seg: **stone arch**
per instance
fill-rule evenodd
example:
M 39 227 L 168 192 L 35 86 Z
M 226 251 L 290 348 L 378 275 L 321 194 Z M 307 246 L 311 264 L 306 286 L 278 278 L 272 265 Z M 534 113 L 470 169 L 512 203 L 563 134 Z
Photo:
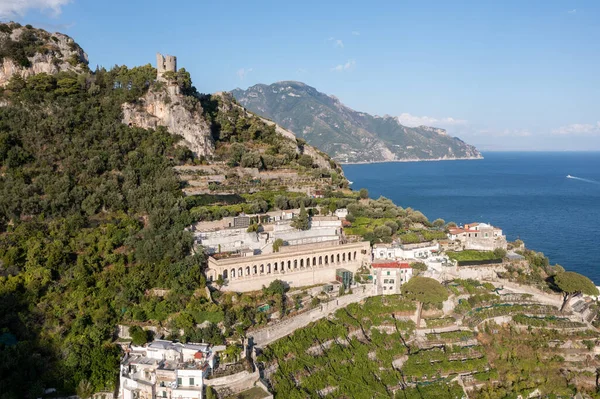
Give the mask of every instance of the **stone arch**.
M 229 270 L 225 269 L 223 271 L 222 277 L 223 279 L 227 279 L 228 277 L 228 271 Z
M 293 265 L 294 265 L 294 269 L 297 269 L 298 267 L 298 263 L 297 259 L 295 259 Z
M 334 259 L 334 255 L 332 254 L 331 253 L 330 262 L 331 263 L 333 264 L 335 262 Z
M 253 265 L 253 273 L 254 275 L 257 274 L 257 266 L 255 265 Z
M 342 261 L 345 262 L 346 260 L 346 254 L 344 253 L 342 253 Z M 338 253 L 338 257 L 339 259 L 339 255 Z
M 347 260 L 350 261 L 352 260 L 351 254 L 352 256 L 351 252 L 348 252 L 348 255 Z
M 321 265 L 322 265 L 322 256 L 319 256 L 318 260 L 318 264 Z
M 235 278 L 236 277 L 236 273 L 235 268 L 232 268 L 230 271 L 230 276 L 231 278 Z
M 317 265 L 317 258 L 315 257 L 313 257 L 312 265 L 315 266 Z
M 271 272 L 271 265 L 269 262 L 267 265 L 267 274 L 270 274 Z
M 247 276 L 251 275 L 250 274 L 250 266 L 246 266 L 246 271 L 245 269 L 246 275 Z
M 310 267 L 311 263 L 310 262 L 310 258 L 307 258 L 306 261 L 306 267 Z
M 304 259 L 300 259 L 300 267 L 303 268 L 304 266 Z
M 264 273 L 265 270 L 264 265 L 265 264 L 261 264 L 260 267 L 260 273 Z
M 273 266 L 274 270 L 273 268 L 274 271 L 278 271 L 278 263 L 276 262 L 274 262 Z
M 325 259 L 325 265 L 328 265 L 329 263 L 329 258 L 326 254 Z
M 340 263 L 340 255 L 338 252 L 337 257 L 337 263 Z
M 237 277 L 238 275 L 238 279 L 239 278 L 243 276 L 243 271 L 242 267 L 239 267 Z
M 353 256 L 354 260 L 356 260 L 357 256 L 357 252 L 355 250 L 354 253 L 354 258 Z
M 290 270 L 291 270 L 291 260 L 288 260 L 287 265 L 287 269 Z

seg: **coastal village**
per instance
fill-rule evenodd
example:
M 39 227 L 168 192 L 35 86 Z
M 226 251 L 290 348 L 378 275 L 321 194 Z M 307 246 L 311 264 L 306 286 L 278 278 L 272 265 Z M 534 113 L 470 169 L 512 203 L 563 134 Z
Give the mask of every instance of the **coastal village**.
M 127 343 L 128 326 L 120 326 L 125 355 L 121 364 L 119 398 L 128 399 L 183 398 L 271 398 L 269 379 L 275 371 L 258 360 L 262 351 L 275 342 L 320 319 L 331 318 L 341 308 L 379 296 L 400 295 L 413 276 L 429 277 L 450 286 L 456 294 L 447 299 L 440 309 L 430 309 L 420 314 L 415 310 L 403 313 L 399 318 L 415 326 L 408 333 L 418 348 L 431 348 L 447 345 L 458 348 L 479 348 L 475 335 L 488 321 L 500 325 L 517 321 L 515 328 L 532 328 L 525 321 L 544 321 L 559 329 L 581 333 L 582 339 L 574 339 L 553 349 L 569 354 L 570 359 L 585 359 L 589 352 L 582 341 L 595 338 L 596 330 L 591 323 L 595 319 L 594 298 L 586 296 L 577 297 L 567 313 L 558 312 L 563 299 L 558 295 L 540 291 L 533 287 L 513 282 L 504 276 L 508 268 L 525 268 L 525 257 L 517 253 L 524 249 L 523 243 L 508 243 L 501 229 L 486 223 L 469 223 L 462 226 L 442 227 L 446 238 L 406 245 L 399 240 L 375 245 L 344 233 L 344 228 L 352 225 L 346 218 L 348 210 L 340 207 L 326 216 L 310 216 L 308 229 L 302 230 L 293 226 L 305 208 L 228 217 L 212 222 L 198 222 L 192 228 L 199 251 L 204 251 L 208 257 L 207 276 L 211 290 L 238 295 L 264 290 L 276 281 L 282 283 L 287 291 L 288 301 L 297 303 L 296 309 L 285 316 L 266 304 L 257 309 L 267 317 L 265 325 L 247 332 L 246 336 L 227 345 L 211 345 L 204 343 L 184 343 L 156 339 L 142 346 Z M 459 382 L 466 395 L 479 386 L 477 377 L 490 371 L 479 365 L 458 370 L 452 379 Z M 468 284 L 488 294 L 486 300 L 476 311 L 464 313 L 458 310 L 470 291 L 463 291 Z M 497 255 L 485 260 L 457 261 L 456 254 L 474 252 Z M 470 359 L 481 359 L 481 352 L 472 349 L 460 363 Z M 414 383 L 430 381 L 430 376 L 417 377 Z M 398 367 L 408 359 L 404 356 L 393 363 Z M 231 356 L 231 347 L 238 347 L 239 355 Z M 600 354 L 600 344 L 596 343 L 592 352 Z M 372 328 L 388 328 L 383 324 Z
M 6 148 L 1 173 L 4 212 L 0 216 L 0 285 L 4 312 L 0 341 L 4 387 L 11 384 L 8 398 L 29 397 L 84 399 L 140 399 L 387 398 L 400 399 L 485 398 L 600 398 L 600 357 L 598 288 L 588 278 L 554 264 L 519 240 L 509 241 L 501 227 L 482 221 L 430 221 L 418 210 L 398 206 L 385 197 L 371 199 L 367 190 L 352 191 L 341 166 L 331 157 L 271 121 L 250 112 L 229 93 L 199 94 L 174 56 L 157 55 L 157 66 L 89 70 L 85 52 L 70 37 L 12 23 L 3 25 L 0 34 L 9 45 L 0 82 Z M 425 133 L 455 140 L 423 126 Z M 481 156 L 472 147 L 465 146 L 473 159 Z M 40 146 L 40 129 L 46 137 Z
M 257 304 L 251 325 L 220 344 L 201 342 L 182 342 L 167 329 L 154 325 L 120 325 L 118 336 L 124 353 L 119 372 L 118 399 L 272 398 L 274 391 L 283 392 L 273 382 L 289 379 L 296 389 L 324 372 L 321 380 L 330 380 L 329 371 L 313 369 L 307 376 L 300 365 L 282 377 L 282 369 L 291 352 L 273 354 L 286 345 L 285 338 L 318 327 L 320 322 L 338 323 L 344 312 L 362 314 L 354 306 L 376 307 L 352 328 L 342 323 L 345 332 L 315 346 L 310 339 L 295 356 L 324 356 L 333 344 L 346 349 L 355 341 L 365 343 L 384 333 L 397 354 L 389 359 L 392 370 L 380 365 L 379 371 L 401 370 L 403 380 L 384 385 L 391 397 L 407 388 L 424 388 L 443 381 L 456 389 L 448 397 L 466 397 L 499 378 L 498 372 L 489 367 L 484 346 L 485 335 L 550 328 L 567 334 L 568 339 L 555 339 L 548 350 L 568 364 L 581 386 L 597 387 L 599 362 L 589 356 L 600 352 L 595 321 L 597 314 L 596 297 L 579 295 L 567 305 L 563 297 L 521 279 L 532 272 L 523 241 L 508 242 L 502 229 L 488 223 L 474 222 L 458 225 L 437 220 L 432 224 L 418 212 L 401 210 L 386 199 L 373 201 L 361 192 L 355 207 L 336 207 L 330 191 L 315 189 L 316 179 L 299 180 L 295 174 L 286 175 L 249 168 L 229 170 L 213 166 L 182 166 L 178 171 L 186 183 L 185 195 L 229 196 L 242 192 L 252 193 L 272 180 L 285 186 L 294 185 L 302 198 L 295 207 L 281 195 L 272 201 L 286 205 L 256 213 L 233 212 L 232 216 L 205 217 L 188 228 L 195 240 L 195 251 L 206 255 L 206 291 L 198 294 L 215 303 L 232 303 L 262 297 L 265 302 Z M 410 282 L 435 281 L 452 293 L 437 304 L 410 301 Z M 176 70 L 176 58 L 158 54 L 158 79 Z M 373 227 L 376 235 L 369 241 L 359 222 L 372 222 L 385 215 L 389 223 Z M 328 383 L 317 391 L 319 398 L 334 398 L 339 387 Z M 384 213 L 358 221 L 356 216 L 375 204 Z M 235 171 L 238 179 L 255 181 L 257 186 L 233 186 L 227 182 Z M 225 323 L 206 321 L 196 327 L 226 331 Z M 416 356 L 397 346 L 409 342 L 415 352 L 427 351 L 427 356 Z M 401 226 L 393 220 L 402 212 L 412 215 Z M 147 295 L 163 297 L 170 293 L 158 287 Z M 378 364 L 377 351 L 368 353 L 371 363 Z M 96 393 L 95 398 L 111 397 L 111 393 Z M 540 392 L 532 390 L 530 398 Z

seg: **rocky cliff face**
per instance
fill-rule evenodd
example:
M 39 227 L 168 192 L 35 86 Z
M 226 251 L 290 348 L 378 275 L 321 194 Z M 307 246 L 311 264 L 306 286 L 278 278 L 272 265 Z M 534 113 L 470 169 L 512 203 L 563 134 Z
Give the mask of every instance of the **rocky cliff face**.
M 214 151 L 214 145 L 209 124 L 202 115 L 203 111 L 202 106 L 195 98 L 182 95 L 176 85 L 159 85 L 152 88 L 136 103 L 123 103 L 123 123 L 128 125 L 154 129 L 160 126 L 164 126 L 172 133 L 183 137 L 185 145 L 198 156 L 210 156 Z
M 6 86 L 12 77 L 17 74 L 25 78 L 32 75 L 41 73 L 54 74 L 63 71 L 70 71 L 81 72 L 88 69 L 88 57 L 81 47 L 70 37 L 60 33 L 51 34 L 43 30 L 21 26 L 15 23 L 0 24 L 0 87 Z
M 236 89 L 232 93 L 241 104 L 250 110 L 274 121 L 341 162 L 378 162 L 393 161 L 482 158 L 476 148 L 455 137 L 451 137 L 445 130 L 426 126 L 414 127 L 403 126 L 394 116 L 375 116 L 353 110 L 343 104 L 336 97 L 324 94 L 301 82 L 279 82 L 271 85 L 258 84 L 245 90 Z

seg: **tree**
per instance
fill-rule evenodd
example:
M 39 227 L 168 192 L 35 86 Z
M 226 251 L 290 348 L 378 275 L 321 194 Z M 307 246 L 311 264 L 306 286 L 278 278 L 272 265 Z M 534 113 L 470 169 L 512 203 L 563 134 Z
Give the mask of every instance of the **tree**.
M 581 294 L 594 295 L 599 295 L 599 291 L 590 279 L 576 272 L 565 272 L 555 275 L 553 279 L 554 283 L 563 293 L 563 303 L 560 310 L 564 311 L 573 297 Z
M 216 393 L 214 389 L 210 386 L 207 385 L 206 388 L 206 399 L 216 399 L 218 398 Z
M 300 165 L 306 168 L 312 168 L 313 164 L 313 159 L 310 155 L 304 154 L 299 157 L 298 162 Z
M 437 228 L 440 228 L 444 226 L 445 225 L 445 221 L 443 219 L 439 218 L 433 221 L 433 226 Z
M 361 199 L 365 199 L 369 198 L 369 193 L 367 189 L 363 188 L 362 187 L 359 191 L 359 196 Z
M 263 290 L 266 295 L 284 295 L 287 290 L 289 289 L 284 282 L 278 279 L 276 279 L 269 284 L 269 286 L 264 288 Z
M 129 335 L 130 335 L 132 339 L 132 343 L 137 346 L 145 345 L 148 341 L 148 332 L 140 327 L 138 326 L 131 326 L 129 329 Z
M 310 223 L 308 214 L 305 208 L 304 203 L 302 203 L 300 208 L 300 212 L 298 217 L 292 222 L 292 227 L 296 228 L 300 230 L 309 230 L 310 228 Z
M 448 292 L 446 288 L 436 280 L 432 278 L 416 276 L 403 285 L 402 290 L 402 294 L 408 299 L 413 300 L 418 302 L 417 327 L 419 326 L 423 304 L 438 304 L 444 302 L 448 297 Z
M 505 257 L 507 253 L 507 252 L 505 249 L 501 248 L 495 248 L 493 252 L 495 257 L 498 259 L 501 259 Z
M 88 380 L 81 380 L 78 385 L 76 389 L 76 392 L 80 399 L 87 399 L 91 397 L 94 392 L 92 385 Z
M 235 344 L 228 346 L 224 352 L 224 354 L 226 358 L 229 362 L 234 362 L 238 360 L 240 355 L 242 351 L 242 349 L 239 345 Z
M 259 168 L 260 170 L 263 166 L 262 160 L 260 154 L 256 152 L 248 152 L 243 154 L 242 158 L 240 163 L 242 167 L 255 168 Z
M 222 275 L 220 274 L 216 280 L 215 283 L 219 289 L 225 284 L 225 280 L 224 280 Z
M 284 245 L 284 241 L 280 238 L 279 238 L 274 241 L 272 247 L 273 245 L 273 251 L 275 252 L 279 252 L 279 249 Z
M 414 262 L 416 263 L 412 263 L 411 266 L 413 270 L 417 276 L 428 270 L 428 268 L 426 264 L 422 262 Z

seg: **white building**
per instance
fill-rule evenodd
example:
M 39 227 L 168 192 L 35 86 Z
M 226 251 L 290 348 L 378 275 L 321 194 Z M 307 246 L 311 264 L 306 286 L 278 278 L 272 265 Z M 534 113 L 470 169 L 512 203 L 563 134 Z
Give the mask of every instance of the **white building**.
M 347 208 L 339 208 L 341 209 L 337 209 L 334 213 L 334 215 L 341 219 L 342 218 L 346 218 L 349 212 L 348 212 Z
M 203 399 L 204 379 L 215 366 L 215 355 L 208 344 L 185 344 L 162 340 L 156 340 L 143 347 L 132 346 L 131 351 L 126 354 L 121 362 L 119 394 L 119 399 L 155 399 L 159 398 L 180 399 Z
M 232 227 L 212 229 L 208 231 L 196 230 L 195 235 L 197 243 L 202 246 L 207 253 L 212 254 L 223 252 L 239 252 L 246 249 L 250 249 L 258 253 L 272 253 L 272 245 L 277 239 L 281 239 L 288 245 L 297 245 L 310 244 L 331 241 L 339 241 L 342 231 L 342 222 L 337 216 L 316 216 L 311 218 L 310 230 L 298 230 L 291 225 L 293 212 L 289 211 L 281 211 L 281 218 L 276 220 L 269 215 L 271 222 L 263 224 L 263 230 L 259 232 L 248 232 L 249 218 L 258 218 L 267 216 L 254 215 L 237 217 L 237 225 L 243 227 Z
M 507 245 L 506 236 L 503 235 L 502 229 L 498 228 L 486 223 L 471 223 L 460 227 L 450 228 L 449 231 L 448 236 L 450 240 L 457 241 L 462 244 L 463 249 L 482 250 L 488 250 L 490 251 L 498 248 L 507 249 Z
M 412 278 L 413 271 L 409 263 L 394 261 L 389 262 L 381 261 L 372 262 L 371 269 L 371 273 L 373 284 L 375 288 L 375 293 L 378 295 L 400 294 L 400 286 Z
M 373 259 L 376 260 L 408 260 L 406 259 L 422 260 L 435 255 L 439 254 L 439 244 L 435 242 L 425 242 L 427 243 L 409 244 L 375 244 L 373 247 Z

